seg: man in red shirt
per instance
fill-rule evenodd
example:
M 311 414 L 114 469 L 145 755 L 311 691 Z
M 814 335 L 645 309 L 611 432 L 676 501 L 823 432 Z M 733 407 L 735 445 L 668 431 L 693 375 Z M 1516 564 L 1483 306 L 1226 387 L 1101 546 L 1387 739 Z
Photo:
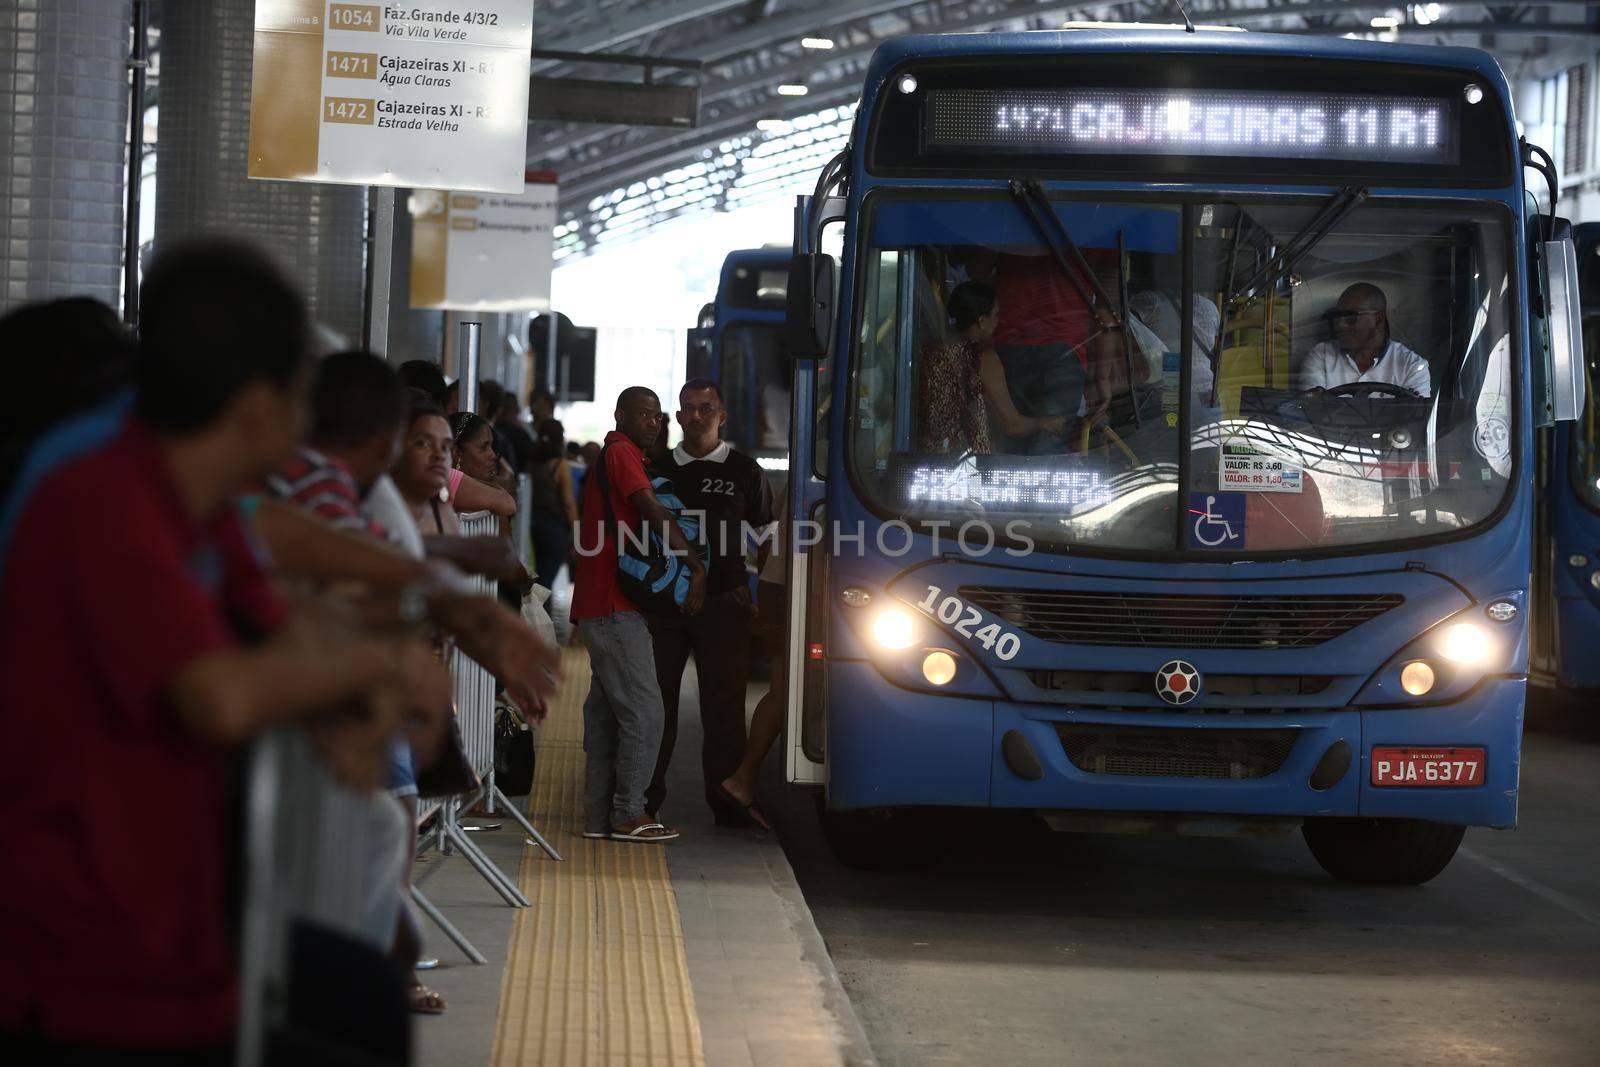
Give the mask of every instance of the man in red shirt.
M 297 296 L 272 265 L 245 246 L 211 241 L 166 252 L 150 267 L 144 290 L 137 410 L 126 397 L 68 421 L 36 443 L 0 509 L 0 734 L 0 809 L 17 861 L 0 882 L 4 968 L 0 970 L 0 1061 L 222 1063 L 231 1043 L 237 996 L 227 913 L 230 771 L 238 744 L 273 726 L 366 698 L 367 728 L 340 732 L 359 757 L 343 767 L 377 775 L 398 717 L 431 709 L 436 737 L 449 701 L 449 680 L 422 643 L 375 637 L 291 617 L 263 574 L 235 503 L 236 491 L 282 465 L 298 442 L 311 375 L 306 314 Z M 151 826 L 181 812 L 182 842 L 152 851 Z
M 994 257 L 993 282 L 1001 311 L 993 342 L 1005 371 L 1007 386 L 1018 412 L 1032 416 L 1065 416 L 1070 428 L 1083 403 L 1085 417 L 1093 420 L 1105 412 L 1110 401 L 1117 346 L 1116 334 L 1101 329 L 1091 308 L 1068 279 L 1053 256 L 1042 253 L 1036 256 L 1002 254 Z M 1036 454 L 1068 450 L 1071 444 L 1055 434 L 1042 431 L 998 441 L 996 452 Z M 1083 254 L 1107 295 L 1117 293 L 1117 255 L 1112 250 L 1085 248 Z M 1094 292 L 1090 278 L 1078 277 L 1085 290 Z
M 577 542 L 578 555 L 571 615 L 591 656 L 592 678 L 584 709 L 587 763 L 584 802 L 584 837 L 659 843 L 677 838 L 678 832 L 645 814 L 645 795 L 660 749 L 665 711 L 656 675 L 650 632 L 638 608 L 617 588 L 619 528 L 639 529 L 643 523 L 662 530 L 673 550 L 687 557 L 693 578 L 683 610 L 691 614 L 699 610 L 705 594 L 706 569 L 681 533 L 675 520 L 655 495 L 645 467 L 644 452 L 655 442 L 664 420 L 656 393 L 643 387 L 631 387 L 620 394 L 615 412 L 617 429 L 607 434 L 600 460 L 611 493 L 609 522 L 598 469 L 585 478 Z

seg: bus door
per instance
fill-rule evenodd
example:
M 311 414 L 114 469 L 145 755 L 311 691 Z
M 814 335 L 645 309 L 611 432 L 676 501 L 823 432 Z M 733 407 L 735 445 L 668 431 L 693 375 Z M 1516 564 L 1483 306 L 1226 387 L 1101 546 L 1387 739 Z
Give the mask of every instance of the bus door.
M 815 535 L 826 528 L 824 502 L 833 409 L 831 384 L 836 360 L 845 358 L 836 350 L 823 360 L 793 359 L 789 432 L 789 476 L 786 494 L 788 531 L 780 541 L 788 556 L 786 579 L 789 615 L 786 625 L 786 680 L 785 775 L 789 783 L 820 785 L 824 783 L 825 733 L 825 680 L 822 653 L 826 646 L 828 609 L 827 584 L 829 538 Z M 812 196 L 801 196 L 796 204 L 795 252 L 828 251 L 838 264 L 843 245 L 844 198 L 828 197 L 816 204 Z M 836 271 L 832 305 L 835 325 L 848 310 L 841 308 Z
M 1531 666 L 1537 681 L 1572 688 L 1600 687 L 1600 668 L 1584 645 L 1600 623 L 1600 414 L 1597 410 L 1597 364 L 1600 360 L 1600 222 L 1573 227 L 1579 270 L 1579 290 L 1582 310 L 1584 362 L 1590 381 L 1582 413 L 1575 422 L 1561 422 L 1539 434 L 1539 469 L 1542 498 L 1537 514 Z

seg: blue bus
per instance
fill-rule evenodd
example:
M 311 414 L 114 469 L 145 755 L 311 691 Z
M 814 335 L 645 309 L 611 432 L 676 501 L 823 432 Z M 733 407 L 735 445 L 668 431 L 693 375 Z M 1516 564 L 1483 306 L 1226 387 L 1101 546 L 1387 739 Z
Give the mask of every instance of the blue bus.
M 1595 655 L 1595 635 L 1600 633 L 1600 425 L 1597 421 L 1595 387 L 1600 384 L 1600 222 L 1575 226 L 1585 360 L 1589 386 L 1583 409 L 1575 422 L 1560 424 L 1542 436 L 1544 492 L 1534 570 L 1535 608 L 1532 657 L 1534 680 L 1570 693 L 1600 688 L 1600 656 Z
M 906 37 L 882 45 L 871 62 L 851 142 L 796 208 L 796 248 L 787 286 L 794 388 L 789 569 L 788 780 L 821 786 L 824 830 L 846 863 L 882 859 L 940 808 L 1037 810 L 1055 829 L 1302 834 L 1317 861 L 1339 879 L 1423 883 L 1449 863 L 1467 827 L 1516 824 L 1535 514 L 1534 430 L 1576 416 L 1584 401 L 1571 227 L 1537 210 L 1524 179 L 1555 185 L 1549 156 L 1518 140 L 1505 77 L 1483 51 L 1266 34 L 1102 29 Z M 841 227 L 839 260 L 818 250 Z
M 791 402 L 790 391 L 791 364 L 784 347 L 787 272 L 791 252 L 786 247 L 731 251 L 722 265 L 715 301 L 703 308 L 699 324 L 688 333 L 687 376 L 711 378 L 721 387 L 728 416 L 724 436 L 736 448 L 754 456 L 767 467 L 781 470 L 789 447 Z

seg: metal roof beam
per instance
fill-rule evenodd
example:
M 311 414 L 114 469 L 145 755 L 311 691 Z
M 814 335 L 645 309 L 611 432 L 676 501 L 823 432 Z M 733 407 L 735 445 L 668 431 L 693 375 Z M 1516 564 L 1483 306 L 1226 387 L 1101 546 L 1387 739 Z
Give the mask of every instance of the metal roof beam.
M 691 23 L 733 8 L 743 6 L 749 0 L 680 0 L 631 10 L 626 16 L 597 28 L 562 37 L 535 37 L 540 44 L 560 44 L 563 51 L 583 52 L 602 51 L 620 46 L 681 23 Z M 539 73 L 559 65 L 556 61 L 535 61 L 530 66 L 530 73 Z
M 1396 33 L 1410 36 L 1441 34 L 1510 35 L 1543 36 L 1600 36 L 1600 26 L 1583 23 L 1486 21 L 1467 23 L 1442 22 L 1423 25 L 1402 23 L 1394 29 L 1381 31 L 1359 26 L 1316 26 L 1282 32 L 1300 35 L 1342 35 L 1348 33 Z
M 603 164 L 570 181 L 562 175 L 561 199 L 565 202 L 586 202 L 593 197 L 636 182 L 645 167 L 639 166 L 629 169 L 625 178 L 617 179 L 620 166 L 628 163 L 649 161 L 652 166 L 663 165 L 669 157 L 742 134 L 752 128 L 749 116 L 741 114 L 664 141 L 652 140 L 613 156 L 608 154 Z M 846 86 L 788 108 L 773 118 L 792 118 L 849 102 L 860 93 L 858 87 Z
M 812 32 L 849 29 L 848 25 L 877 15 L 919 8 L 938 10 L 942 5 L 928 0 L 862 0 L 845 8 L 795 14 L 758 22 L 737 33 L 719 35 L 701 45 L 682 49 L 685 55 L 711 65 Z M 961 5 L 947 23 L 954 28 L 1026 16 L 1049 20 L 1083 14 L 1110 15 L 1129 8 L 1146 13 L 1164 8 L 1147 0 L 1109 0 L 1103 3 L 1040 4 L 1019 0 L 988 10 Z M 1390 10 L 1393 0 L 1306 0 L 1253 7 L 1228 6 L 1224 3 L 1194 7 L 1191 17 L 1220 13 L 1233 23 L 1290 17 L 1312 19 L 1338 14 Z M 747 75 L 731 82 L 702 81 L 702 105 L 758 86 L 766 78 L 777 80 L 804 72 L 812 61 L 801 58 L 761 74 Z M 869 33 L 869 42 L 819 57 L 820 62 L 835 62 L 875 48 L 879 41 Z M 598 142 L 608 134 L 599 131 L 579 135 L 573 142 L 558 147 L 578 148 Z M 1598 7 L 1600 0 L 1549 0 L 1545 7 Z M 551 142 L 568 136 L 566 130 L 541 138 L 535 150 L 549 155 L 556 147 Z M 1441 22 L 1417 29 L 1441 32 L 1450 22 Z M 1564 23 L 1549 23 L 1559 34 Z M 1361 28 L 1349 27 L 1337 32 L 1360 32 Z M 1455 32 L 1496 32 L 1464 29 Z M 1488 8 L 1487 4 L 1463 5 Z M 1319 33 L 1331 29 L 1317 26 Z
M 928 0 L 855 0 L 847 4 L 826 6 L 753 22 L 746 28 L 733 33 L 717 34 L 696 45 L 678 49 L 684 57 L 700 59 L 710 63 L 790 39 L 797 41 L 804 35 L 823 35 L 820 31 L 898 9 L 926 5 Z M 643 33 L 620 37 L 617 30 L 599 30 L 559 40 L 564 51 L 593 51 L 611 47 L 678 22 L 693 21 L 740 5 L 746 0 L 690 0 L 671 6 L 691 12 L 662 25 L 659 20 Z M 533 64 L 532 71 L 538 73 L 542 65 Z
M 756 110 L 742 109 L 735 115 L 720 115 L 711 121 L 713 125 L 696 127 L 697 133 L 719 128 L 731 121 L 750 129 L 758 119 L 783 117 L 779 109 L 785 114 L 803 114 L 830 106 L 817 100 L 832 99 L 838 94 L 860 95 L 863 73 L 859 68 L 852 73 L 808 85 L 809 91 L 805 97 L 781 97 L 774 94 L 770 102 Z M 774 71 L 761 73 L 718 86 L 713 96 L 708 97 L 703 87 L 701 101 L 703 109 L 708 100 L 723 100 L 742 92 L 753 91 L 766 84 L 776 85 L 781 80 Z M 628 131 L 615 127 L 576 139 L 566 147 L 575 152 Z M 863 66 L 878 42 L 843 54 L 841 58 L 848 62 L 856 59 Z M 580 180 L 590 168 L 582 162 L 568 163 L 568 171 Z M 612 165 L 619 157 L 608 152 L 604 157 L 604 165 Z M 703 139 L 710 142 L 719 138 L 707 135 Z M 675 145 L 683 138 L 670 138 Z M 798 64 L 783 70 L 792 72 Z
M 564 167 L 563 212 L 575 209 L 582 218 L 588 200 L 685 161 L 695 149 L 749 133 L 758 117 L 791 118 L 853 99 L 860 91 L 859 75 L 850 74 L 882 41 L 866 21 L 886 14 L 930 15 L 945 28 L 972 28 L 1026 18 L 1036 26 L 1076 18 L 1154 17 L 1167 7 L 1149 0 L 1107 0 L 1101 3 L 1040 3 L 1036 0 L 997 0 L 989 5 L 927 0 L 859 0 L 853 4 L 806 9 L 754 22 L 743 28 L 675 49 L 681 54 L 703 59 L 710 66 L 724 66 L 754 51 L 753 64 L 776 54 L 781 61 L 720 80 L 710 76 L 702 80 L 702 103 L 726 101 L 785 81 L 804 81 L 819 65 L 838 71 L 819 83 L 809 82 L 812 92 L 804 98 L 778 98 L 714 118 L 694 131 L 655 131 L 640 138 L 633 129 L 618 127 L 573 136 L 574 128 L 564 127 L 531 146 L 536 158 L 547 157 L 558 141 L 588 157 Z M 1246 6 L 1247 0 L 1197 2 L 1189 11 L 1197 23 L 1209 17 L 1223 23 L 1279 22 L 1281 32 L 1321 35 L 1372 32 L 1364 25 L 1315 25 L 1313 20 L 1393 9 L 1393 0 L 1302 0 Z M 1508 36 L 1597 35 L 1600 29 L 1584 21 L 1512 22 L 1494 18 L 1481 22 L 1451 22 L 1450 17 L 1424 27 L 1404 22 L 1397 30 L 1407 35 L 1503 34 Z M 812 35 L 833 37 L 845 47 L 815 56 L 786 57 L 773 50 Z M 1600 0 L 1551 0 L 1539 6 L 1553 8 L 1600 8 Z M 1455 4 L 1454 16 L 1491 9 L 1489 3 Z M 1304 28 L 1281 24 L 1297 18 L 1314 23 Z
M 804 80 L 801 76 L 818 64 L 839 65 L 867 57 L 886 39 L 869 34 L 864 41 L 812 57 L 804 56 L 756 73 L 743 75 L 731 80 L 718 81 L 708 76 L 701 81 L 701 106 L 758 88 L 765 83 L 776 85 L 789 80 Z M 572 137 L 570 127 L 565 127 L 539 139 L 530 147 L 537 159 L 548 159 L 561 148 L 571 152 L 599 142 L 614 134 L 611 130 L 592 131 Z M 851 16 L 852 22 L 881 13 L 890 8 L 935 7 L 925 1 L 909 5 L 903 0 L 867 0 L 858 7 L 858 14 Z M 995 14 L 979 10 L 974 14 L 966 14 L 972 10 L 962 5 L 961 13 L 945 22 L 943 28 L 955 28 L 1011 17 L 1009 13 Z M 713 48 L 726 51 L 734 34 L 715 42 L 708 42 L 707 49 L 686 48 L 686 55 L 702 57 Z M 815 16 L 808 16 L 808 26 L 816 26 Z M 1027 7 L 1027 0 L 1021 0 L 1012 7 Z M 762 113 L 751 118 L 772 117 Z M 795 41 L 804 33 L 796 30 Z

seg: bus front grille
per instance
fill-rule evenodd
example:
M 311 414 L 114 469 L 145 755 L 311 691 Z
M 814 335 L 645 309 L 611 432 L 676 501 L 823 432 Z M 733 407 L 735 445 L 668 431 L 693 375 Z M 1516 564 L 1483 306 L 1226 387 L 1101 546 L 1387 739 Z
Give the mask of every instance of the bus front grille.
M 1156 676 L 1154 672 L 1125 672 L 1067 669 L 1028 669 L 1024 673 L 1029 682 L 1041 690 L 1085 694 L 1136 694 L 1153 697 L 1156 692 Z M 1260 696 L 1279 696 L 1292 697 L 1317 695 L 1326 691 L 1334 680 L 1333 676 L 1315 675 L 1213 674 L 1208 672 L 1203 677 L 1205 697 Z M 1187 706 L 1176 710 L 1200 711 L 1201 707 Z M 1169 705 L 1160 705 L 1161 710 L 1175 710 Z
M 1311 648 L 1342 635 L 1404 602 L 1399 594 L 1344 594 L 1285 596 L 1184 595 L 962 586 L 958 593 L 971 603 L 1040 639 L 1060 643 L 1189 649 Z
M 1057 723 L 1056 729 L 1067 758 L 1081 771 L 1097 774 L 1217 779 L 1250 779 L 1266 777 L 1282 767 L 1292 749 L 1296 734 L 1294 730 L 1163 729 L 1102 725 Z

